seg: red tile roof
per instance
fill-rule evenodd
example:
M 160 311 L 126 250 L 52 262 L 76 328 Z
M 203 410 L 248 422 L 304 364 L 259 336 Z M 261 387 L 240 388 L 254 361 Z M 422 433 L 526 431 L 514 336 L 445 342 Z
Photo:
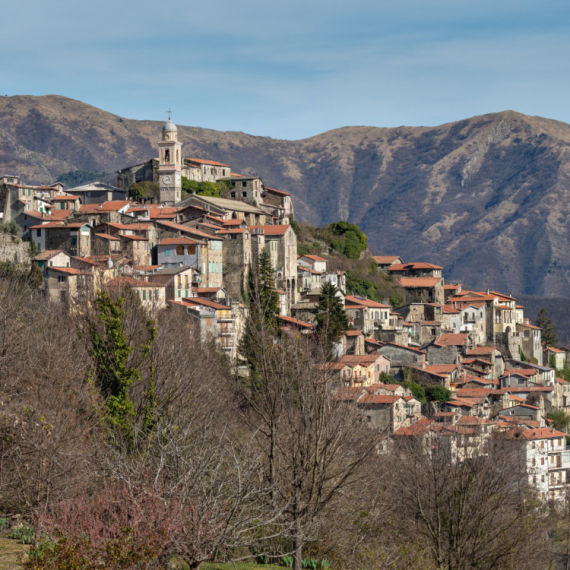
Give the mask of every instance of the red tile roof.
M 363 334 L 363 331 L 359 330 L 349 330 L 342 333 L 346 336 L 353 337 L 361 336 L 359 335 Z
M 166 221 L 161 220 L 154 222 L 163 226 L 180 231 L 184 233 L 189 233 L 195 235 L 212 240 L 220 240 L 215 236 L 211 235 L 191 227 L 185 225 Z
M 303 255 L 299 257 L 303 257 L 309 259 L 313 261 L 317 261 L 326 262 L 327 260 L 319 256 L 315 255 Z
M 401 277 L 399 280 L 399 285 L 405 288 L 417 288 L 433 287 L 441 281 L 441 278 L 437 277 Z
M 387 255 L 383 256 L 372 256 L 373 259 L 380 265 L 385 265 L 394 263 L 398 258 L 399 260 L 399 256 L 390 256 Z
M 51 266 L 46 269 L 51 270 L 53 270 L 58 272 L 65 273 L 72 275 L 82 275 L 87 274 L 81 271 L 81 270 L 69 267 L 59 267 Z
M 384 395 L 368 394 L 364 394 L 357 403 L 362 404 L 393 404 L 403 397 L 396 395 Z
M 346 401 L 356 401 L 361 395 L 363 393 L 362 388 L 358 387 L 345 387 L 338 389 L 334 396 L 335 400 Z
M 94 236 L 103 239 L 114 241 L 120 241 L 120 239 L 118 237 L 112 236 L 108 234 L 102 233 L 98 233 Z
M 305 328 L 315 328 L 315 325 L 310 324 L 291 317 L 277 315 L 277 318 L 291 324 Z
M 459 364 L 434 364 L 436 365 L 425 366 L 425 370 L 429 372 L 434 372 L 438 374 L 450 374 L 461 367 Z
M 408 346 L 401 345 L 394 342 L 387 342 L 386 345 L 394 346 L 398 348 L 408 350 L 425 355 L 425 351 Z
M 55 256 L 56 255 L 63 252 L 63 250 L 47 250 L 38 254 L 32 259 L 37 261 L 48 260 Z
M 186 303 L 202 305 L 211 308 L 218 310 L 231 310 L 231 307 L 209 300 L 198 297 L 191 297 L 183 299 Z
M 245 228 L 233 228 L 235 229 L 219 230 L 216 235 L 240 234 L 247 232 Z
M 433 345 L 441 347 L 452 346 L 465 346 L 467 339 L 468 335 L 464 333 L 458 333 L 460 334 L 452 333 L 441 334 L 434 342 Z
M 347 295 L 344 300 L 353 304 L 358 305 L 364 306 L 372 308 L 386 308 L 390 309 L 390 305 L 385 305 L 359 296 L 355 296 Z
M 260 225 L 256 226 L 247 226 L 250 231 L 257 229 L 264 229 L 264 235 L 284 235 L 291 226 L 289 225 Z
M 80 198 L 79 196 L 69 195 L 62 196 L 64 195 L 58 195 L 53 198 L 54 201 L 61 201 L 76 200 Z
M 194 158 L 186 158 L 183 160 L 200 164 L 229 167 L 229 165 L 215 161 L 211 160 Z
M 271 192 L 288 196 L 292 195 L 291 194 L 287 192 L 280 190 L 279 190 L 265 186 L 265 190 Z

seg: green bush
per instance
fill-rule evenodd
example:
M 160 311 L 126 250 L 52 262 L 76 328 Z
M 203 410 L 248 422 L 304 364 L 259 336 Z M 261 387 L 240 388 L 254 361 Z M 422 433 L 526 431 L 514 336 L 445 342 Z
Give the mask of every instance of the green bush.
M 435 401 L 446 402 L 451 399 L 451 391 L 441 386 L 436 386 L 427 389 L 426 394 L 428 398 L 428 401 Z
M 361 252 L 367 250 L 367 237 L 356 224 L 351 224 L 345 221 L 340 221 L 332 224 L 329 227 L 333 235 L 336 236 L 331 243 L 332 248 L 343 255 L 352 259 L 359 259 Z
M 35 540 L 35 532 L 33 528 L 23 524 L 20 526 L 12 528 L 8 534 L 9 538 L 16 539 L 20 540 L 22 544 L 33 544 Z
M 4 222 L 0 223 L 0 231 L 4 233 L 7 233 L 13 235 L 17 235 L 19 231 L 19 227 L 13 220 L 9 222 Z
M 294 560 L 292 556 L 285 556 L 280 559 L 279 564 L 279 565 L 284 566 L 288 568 L 293 568 L 293 566 Z
M 10 526 L 10 519 L 6 518 L 0 518 L 0 529 L 5 530 L 9 528 Z

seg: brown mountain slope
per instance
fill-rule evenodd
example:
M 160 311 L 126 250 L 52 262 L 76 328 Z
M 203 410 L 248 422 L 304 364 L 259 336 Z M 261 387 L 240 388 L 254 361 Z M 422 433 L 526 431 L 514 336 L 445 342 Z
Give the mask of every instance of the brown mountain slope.
M 268 184 L 292 191 L 298 218 L 318 224 L 343 218 L 358 223 L 367 234 L 372 248 L 384 253 L 398 253 L 408 260 L 426 259 L 445 266 L 447 279 L 456 279 L 477 288 L 491 286 L 508 292 L 568 297 L 570 280 L 570 237 L 566 222 L 570 208 L 570 125 L 508 111 L 431 128 L 397 128 L 347 127 L 295 142 L 189 127 L 179 127 L 185 155 L 216 159 L 230 164 L 236 172 L 261 175 Z M 110 171 L 154 157 L 160 122 L 127 120 L 76 101 L 57 96 L 35 97 L 0 97 L 0 170 L 18 173 L 31 182 L 49 182 L 62 172 L 78 168 Z

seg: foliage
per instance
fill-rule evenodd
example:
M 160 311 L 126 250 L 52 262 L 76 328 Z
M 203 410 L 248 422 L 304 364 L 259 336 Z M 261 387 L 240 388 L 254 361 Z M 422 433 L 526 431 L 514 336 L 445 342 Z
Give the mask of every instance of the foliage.
M 379 376 L 379 382 L 385 384 L 398 384 L 398 383 L 393 376 L 388 374 L 385 372 L 381 372 Z
M 400 294 L 396 292 L 390 298 L 390 305 L 391 305 L 393 309 L 397 309 L 402 306 L 402 304 L 404 301 L 404 297 Z
M 435 401 L 446 402 L 450 400 L 452 396 L 451 391 L 441 386 L 435 386 L 427 388 L 426 393 L 428 401 Z
M 43 274 L 37 263 L 32 262 L 27 278 L 31 288 L 34 289 L 38 289 L 42 285 L 43 281 Z
M 34 240 L 32 238 L 29 242 L 29 254 L 30 258 L 34 258 L 38 253 L 38 251 Z
M 289 219 L 290 224 L 298 239 L 299 239 L 301 231 L 301 228 L 298 222 L 295 220 L 293 215 L 291 215 Z
M 556 409 L 547 414 L 547 418 L 553 421 L 554 429 L 561 431 L 567 431 L 568 427 L 570 423 L 570 415 L 560 409 Z
M 0 529 L 5 530 L 9 528 L 10 526 L 10 519 L 6 518 L 0 518 Z
M 414 397 L 420 401 L 423 405 L 427 402 L 426 391 L 424 387 L 412 381 L 408 386 L 412 393 Z
M 208 182 L 200 182 L 189 179 L 185 177 L 182 177 L 182 190 L 189 194 L 195 194 L 212 197 L 221 197 L 223 193 L 229 186 L 222 181 L 216 183 Z
M 317 333 L 328 345 L 335 339 L 339 338 L 349 327 L 348 319 L 341 299 L 338 295 L 338 289 L 332 282 L 325 282 L 322 286 L 319 295 L 319 299 L 316 311 Z
M 0 222 L 0 232 L 7 233 L 13 235 L 17 235 L 19 232 L 19 228 L 15 221 L 11 220 L 13 221 L 7 222 Z
M 33 528 L 25 524 L 21 524 L 21 525 L 11 528 L 8 534 L 9 538 L 20 540 L 22 544 L 32 544 L 35 539 L 35 532 Z
M 329 227 L 335 237 L 330 246 L 336 251 L 352 259 L 358 259 L 361 253 L 367 249 L 367 237 L 356 224 L 351 224 L 345 221 L 339 221 L 329 225 Z
M 93 170 L 75 170 L 60 174 L 56 180 L 56 182 L 60 182 L 64 184 L 69 188 L 70 188 L 105 178 L 110 176 L 108 172 Z
M 567 363 L 564 359 L 563 366 L 561 373 L 562 377 L 565 381 L 570 382 L 570 368 Z
M 558 343 L 557 333 L 551 318 L 545 308 L 542 308 L 536 320 L 535 325 L 541 328 L 541 341 L 543 348 L 552 347 L 556 348 Z
M 135 200 L 150 199 L 156 198 L 159 196 L 159 192 L 160 188 L 158 183 L 151 181 L 142 181 L 132 184 L 129 188 L 129 196 Z
M 141 375 L 140 371 L 129 363 L 129 357 L 135 348 L 128 341 L 123 325 L 123 319 L 125 312 L 122 308 L 125 299 L 120 297 L 113 300 L 108 293 L 99 291 L 94 302 L 97 318 L 89 323 L 90 346 L 89 350 L 94 363 L 94 368 L 91 373 L 97 387 L 105 399 L 106 419 L 109 424 L 126 435 L 130 432 L 135 416 L 134 404 L 130 396 L 129 391 L 134 384 L 140 381 Z M 146 320 L 145 325 L 149 339 L 142 347 L 142 354 L 141 363 L 148 358 L 152 344 L 156 336 L 156 328 L 153 320 Z
M 522 348 L 522 346 L 520 346 L 519 349 L 519 357 L 522 362 L 527 362 L 527 358 Z

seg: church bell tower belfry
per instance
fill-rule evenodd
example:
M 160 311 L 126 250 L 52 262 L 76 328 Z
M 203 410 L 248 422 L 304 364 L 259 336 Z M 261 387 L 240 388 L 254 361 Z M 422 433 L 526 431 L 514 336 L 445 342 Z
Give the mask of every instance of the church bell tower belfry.
M 182 156 L 181 151 L 182 144 L 177 140 L 177 128 L 172 122 L 169 117 L 168 121 L 163 125 L 160 139 L 158 143 L 159 149 L 159 176 L 160 202 L 164 204 L 171 205 L 181 201 Z

